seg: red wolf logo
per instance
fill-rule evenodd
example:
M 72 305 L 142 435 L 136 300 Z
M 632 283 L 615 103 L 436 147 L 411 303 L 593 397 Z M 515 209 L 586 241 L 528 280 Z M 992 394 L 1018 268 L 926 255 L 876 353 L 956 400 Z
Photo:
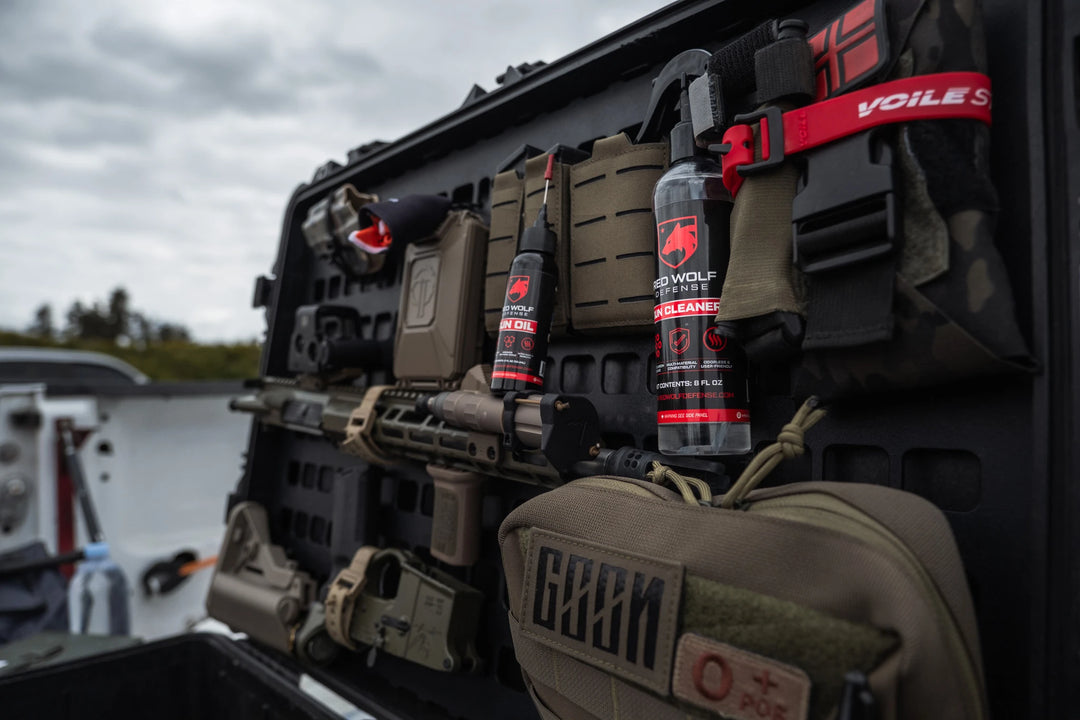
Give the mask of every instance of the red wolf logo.
M 659 223 L 657 227 L 658 231 L 659 255 L 662 262 L 673 269 L 678 268 L 693 256 L 698 246 L 697 225 L 697 219 L 694 215 L 670 220 Z
M 510 301 L 515 303 L 521 300 L 527 295 L 530 284 L 530 277 L 526 275 L 510 276 L 508 284 L 507 297 Z

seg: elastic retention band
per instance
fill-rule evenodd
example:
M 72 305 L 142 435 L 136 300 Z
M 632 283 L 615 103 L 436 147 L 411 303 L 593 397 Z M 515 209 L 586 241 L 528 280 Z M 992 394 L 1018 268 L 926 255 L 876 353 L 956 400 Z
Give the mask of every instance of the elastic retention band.
M 804 433 L 819 421 L 826 415 L 826 411 L 820 407 L 817 396 L 810 396 L 796 413 L 791 422 L 783 427 L 777 438 L 777 442 L 761 450 L 747 466 L 736 482 L 720 501 L 720 507 L 730 509 L 740 502 L 754 489 L 785 459 L 790 459 L 805 453 Z

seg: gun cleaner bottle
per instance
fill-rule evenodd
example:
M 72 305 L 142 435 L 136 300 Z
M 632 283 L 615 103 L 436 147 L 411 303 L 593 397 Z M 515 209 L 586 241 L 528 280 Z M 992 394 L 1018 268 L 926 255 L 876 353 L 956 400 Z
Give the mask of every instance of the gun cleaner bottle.
M 670 133 L 671 166 L 654 187 L 653 206 L 657 223 L 657 274 L 654 288 L 656 303 L 654 311 L 658 409 L 658 447 L 664 454 L 715 455 L 747 453 L 751 447 L 746 361 L 733 324 L 715 322 L 730 253 L 729 221 L 733 202 L 722 182 L 722 166 L 700 152 L 694 141 L 687 87 L 688 79 L 684 78 L 680 98 L 680 119 Z
M 547 226 L 547 194 L 553 172 L 554 155 L 549 155 L 545 176 L 545 189 L 542 203 L 534 225 L 523 230 L 518 245 L 518 252 L 511 264 L 493 363 L 491 389 L 493 393 L 520 392 L 543 392 L 545 367 L 557 277 L 557 267 L 555 258 L 556 236 Z

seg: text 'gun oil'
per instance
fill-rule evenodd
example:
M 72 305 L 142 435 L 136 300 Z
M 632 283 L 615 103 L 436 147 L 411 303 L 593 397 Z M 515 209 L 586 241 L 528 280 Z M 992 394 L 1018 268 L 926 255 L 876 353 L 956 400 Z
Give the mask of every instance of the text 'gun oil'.
M 491 391 L 500 395 L 509 392 L 543 392 L 546 357 L 557 281 L 556 236 L 547 226 L 547 193 L 553 173 L 554 155 L 550 155 L 546 169 L 544 197 L 535 223 L 522 231 L 518 246 L 518 252 L 511 264 L 492 370 Z
M 655 185 L 653 201 L 657 225 L 657 276 L 654 286 L 656 302 L 654 310 L 658 408 L 658 443 L 660 451 L 667 454 L 719 455 L 747 453 L 750 448 L 750 419 L 745 356 L 731 324 L 715 322 L 729 257 L 731 199 L 722 182 L 722 166 L 697 152 L 689 116 L 687 92 L 684 86 L 681 101 L 681 118 L 671 131 L 672 166 Z

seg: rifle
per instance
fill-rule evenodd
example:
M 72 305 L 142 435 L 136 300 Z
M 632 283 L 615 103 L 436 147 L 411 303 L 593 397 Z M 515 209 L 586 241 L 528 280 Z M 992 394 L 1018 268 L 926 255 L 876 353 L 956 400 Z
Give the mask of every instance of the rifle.
M 436 484 L 431 552 L 435 557 L 455 565 L 472 565 L 478 551 L 480 506 L 485 476 L 553 487 L 578 477 L 593 475 L 617 475 L 645 480 L 654 462 L 700 478 L 718 490 L 729 484 L 722 464 L 712 460 L 666 456 L 632 447 L 604 448 L 600 445 L 599 422 L 595 408 L 587 399 L 550 393 L 526 395 L 511 393 L 499 398 L 488 391 L 482 367 L 472 369 L 459 390 L 431 393 L 389 386 L 374 386 L 364 389 L 347 386 L 307 389 L 297 380 L 268 378 L 260 381 L 255 394 L 233 400 L 231 409 L 253 413 L 261 422 L 299 432 L 323 436 L 338 445 L 341 450 L 377 465 L 391 466 L 410 461 L 423 463 Z

